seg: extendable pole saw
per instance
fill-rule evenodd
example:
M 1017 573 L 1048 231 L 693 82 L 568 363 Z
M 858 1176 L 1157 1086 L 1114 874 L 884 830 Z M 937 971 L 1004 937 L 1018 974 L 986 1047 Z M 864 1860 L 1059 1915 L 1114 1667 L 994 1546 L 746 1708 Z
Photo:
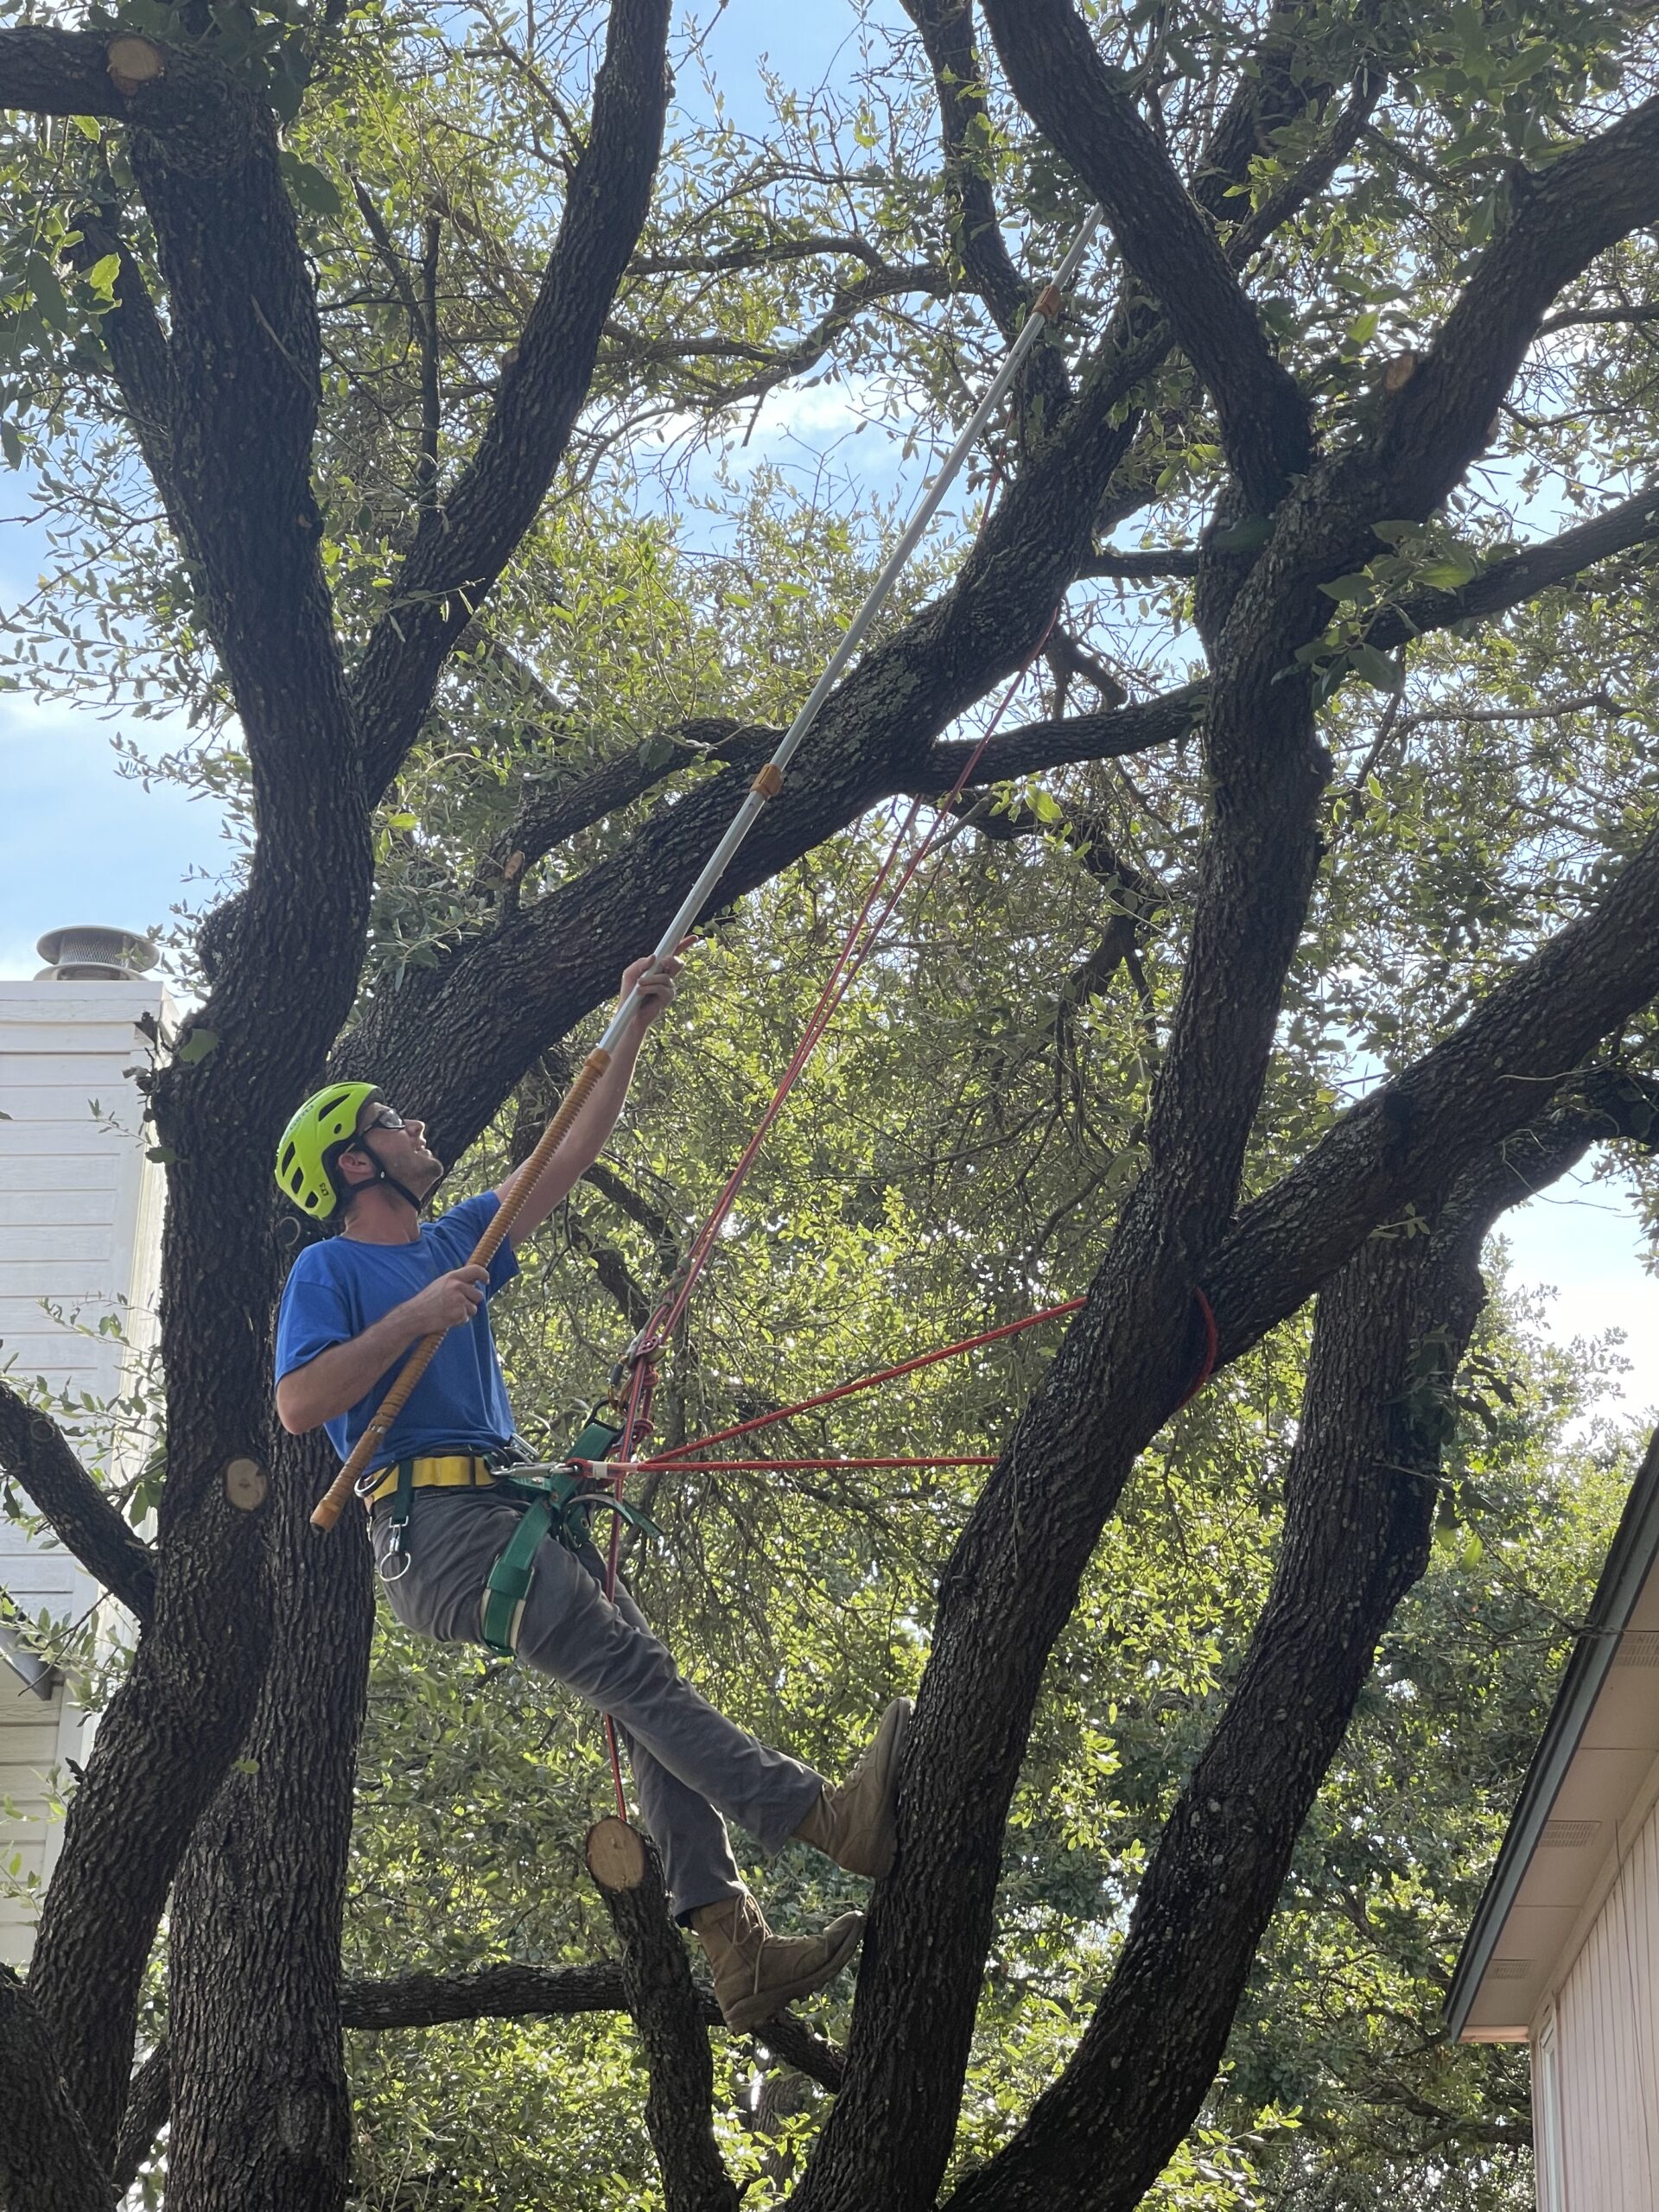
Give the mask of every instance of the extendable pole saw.
M 825 700 L 858 650 L 923 536 L 1032 348 L 1063 310 L 1064 295 L 1103 214 L 1096 206 L 1089 210 L 1058 268 L 1039 297 L 992 383 L 910 521 L 812 690 L 771 759 L 757 773 L 736 815 L 666 928 L 652 956 L 656 963 L 669 958 L 702 913 L 765 805 L 781 792 L 785 768 L 810 730 Z M 471 1255 L 473 1263 L 486 1266 L 511 1230 L 520 1206 L 565 1137 L 610 1063 L 615 1046 L 639 1007 L 640 992 L 637 985 L 620 1003 Z M 416 1344 L 334 1482 L 311 1513 L 311 1524 L 324 1530 L 334 1527 L 418 1383 L 445 1333 L 438 1331 Z

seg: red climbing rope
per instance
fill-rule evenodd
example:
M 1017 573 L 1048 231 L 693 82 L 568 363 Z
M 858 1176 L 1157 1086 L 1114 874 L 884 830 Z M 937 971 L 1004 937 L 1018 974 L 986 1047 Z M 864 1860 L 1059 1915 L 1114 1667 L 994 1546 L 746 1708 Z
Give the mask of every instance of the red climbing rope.
M 1087 1301 L 1079 1297 L 858 1377 L 801 1402 L 759 1416 L 653 1455 L 658 1465 L 668 1465 L 684 1460 L 687 1456 L 741 1438 L 777 1422 L 788 1420 L 861 1392 L 1078 1311 Z
M 894 884 L 882 895 L 918 818 L 922 801 L 913 798 L 879 869 L 775 1091 L 665 1296 L 631 1350 L 632 1372 L 618 1448 L 619 1460 L 627 1462 L 636 1440 L 648 1427 L 657 1359 L 681 1316 L 766 1136 L 897 904 L 939 839 L 952 804 L 964 790 L 1059 616 L 1058 604 L 1025 663 L 1008 685 L 987 727 Z M 607 1714 L 605 1727 L 620 1818 L 626 1821 L 626 1801 L 614 1725 Z M 606 1594 L 613 1600 L 620 1562 L 620 1516 L 613 1527 L 607 1566 Z M 626 1477 L 619 1471 L 613 1480 L 620 1498 Z
M 671 1288 L 639 1342 L 642 1354 L 656 1350 L 666 1340 L 685 1310 L 691 1294 L 765 1140 L 846 993 L 865 963 L 897 905 L 939 840 L 953 805 L 969 783 L 1058 619 L 1058 607 L 1027 659 L 1005 691 L 991 719 L 935 813 L 935 817 L 883 899 L 882 893 L 915 824 L 923 801 L 913 799 L 883 860 L 804 1029 L 799 1042 L 756 1127 L 690 1248 Z
M 896 906 L 939 838 L 952 803 L 966 786 L 1058 619 L 1057 607 L 935 813 L 936 817 L 883 900 L 882 896 L 917 819 L 923 801 L 913 798 L 847 935 L 834 967 L 809 1017 L 799 1041 L 754 1130 L 695 1239 L 676 1278 L 631 1350 L 635 1378 L 652 1363 L 682 1316 L 751 1167 L 785 1103 Z M 618 1456 L 628 1458 L 637 1431 L 637 1388 L 629 1390 Z M 608 1594 L 613 1594 L 616 1543 L 613 1539 Z
M 1192 1296 L 1199 1309 L 1205 1329 L 1205 1347 L 1198 1376 L 1185 1395 L 1178 1402 L 1176 1411 L 1181 1410 L 1196 1398 L 1214 1375 L 1219 1351 L 1219 1334 L 1215 1313 L 1203 1288 L 1195 1287 Z
M 896 1456 L 861 1458 L 831 1455 L 808 1458 L 693 1460 L 651 1458 L 626 1462 L 575 1460 L 568 1464 L 594 1474 L 710 1471 L 719 1472 L 856 1470 L 937 1469 L 995 1465 L 1000 1454 L 986 1453 L 958 1456 Z

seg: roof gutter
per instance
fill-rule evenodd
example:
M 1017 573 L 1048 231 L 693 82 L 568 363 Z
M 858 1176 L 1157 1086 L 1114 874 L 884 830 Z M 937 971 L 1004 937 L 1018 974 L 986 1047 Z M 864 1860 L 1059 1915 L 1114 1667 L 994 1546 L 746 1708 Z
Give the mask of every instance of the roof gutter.
M 1463 1946 L 1446 2004 L 1446 2018 L 1453 2040 L 1460 2037 L 1516 1897 L 1625 1630 L 1659 1553 L 1659 1432 L 1655 1433 L 1632 1486 L 1588 1612 L 1565 1672 L 1541 1739 L 1528 1770 L 1502 1848 Z

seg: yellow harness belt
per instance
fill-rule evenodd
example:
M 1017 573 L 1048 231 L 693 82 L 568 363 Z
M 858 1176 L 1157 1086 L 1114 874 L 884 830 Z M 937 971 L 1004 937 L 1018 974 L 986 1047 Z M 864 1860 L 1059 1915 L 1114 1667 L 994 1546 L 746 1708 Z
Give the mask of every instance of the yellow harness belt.
M 468 1488 L 493 1486 L 494 1475 L 487 1461 L 477 1455 L 456 1454 L 413 1458 L 410 1463 L 412 1488 Z M 381 1469 L 370 1489 L 362 1494 L 368 1506 L 393 1495 L 398 1485 L 401 1462 Z

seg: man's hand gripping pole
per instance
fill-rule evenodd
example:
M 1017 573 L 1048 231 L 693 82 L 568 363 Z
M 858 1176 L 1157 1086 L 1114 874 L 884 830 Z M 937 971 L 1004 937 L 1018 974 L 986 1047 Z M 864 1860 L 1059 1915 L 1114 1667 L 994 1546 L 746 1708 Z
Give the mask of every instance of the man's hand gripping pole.
M 487 1267 L 511 1230 L 519 1209 L 567 1135 L 592 1091 L 611 1065 L 612 1053 L 601 1045 L 592 1051 L 571 1086 L 470 1255 L 470 1263 Z M 339 1474 L 310 1515 L 311 1525 L 324 1530 L 333 1528 L 354 1493 L 358 1479 L 380 1448 L 447 1332 L 440 1330 L 417 1342 Z

